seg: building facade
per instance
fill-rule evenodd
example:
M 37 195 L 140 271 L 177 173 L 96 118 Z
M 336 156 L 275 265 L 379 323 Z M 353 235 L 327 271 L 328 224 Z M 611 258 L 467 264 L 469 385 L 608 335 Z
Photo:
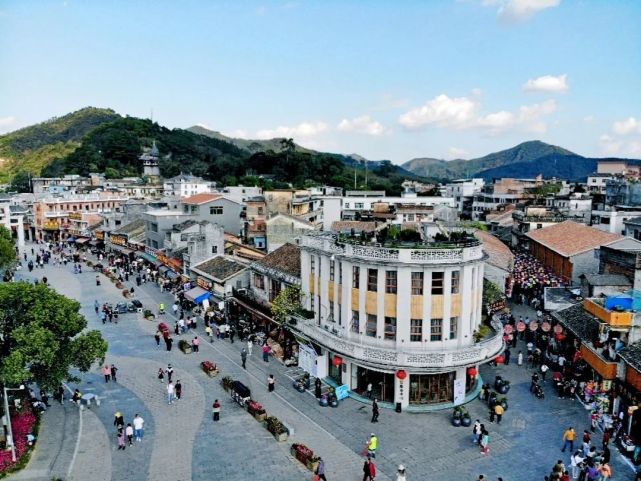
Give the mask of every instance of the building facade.
M 418 248 L 389 248 L 358 244 L 356 238 L 344 241 L 332 232 L 304 236 L 301 241 L 301 292 L 305 309 L 314 313 L 313 319 L 298 319 L 295 329 L 308 338 L 319 354 L 316 364 L 317 376 L 328 376 L 356 393 L 364 393 L 368 384 L 372 384 L 374 393 L 383 402 L 397 403 L 397 408 L 425 404 L 460 403 L 475 386 L 468 370 L 490 360 L 501 352 L 503 345 L 500 333 L 496 332 L 478 343 L 475 334 L 481 323 L 484 256 L 480 242 L 473 237 L 465 242 L 446 246 L 426 243 Z

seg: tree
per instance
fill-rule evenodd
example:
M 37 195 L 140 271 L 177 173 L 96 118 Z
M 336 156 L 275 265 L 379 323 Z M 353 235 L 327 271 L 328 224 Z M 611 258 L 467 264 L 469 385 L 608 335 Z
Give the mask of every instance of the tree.
M 16 263 L 16 256 L 17 256 L 14 243 L 11 232 L 5 226 L 0 226 L 0 270 L 7 270 L 13 268 Z
M 31 378 L 42 388 L 50 391 L 55 389 L 64 381 L 78 381 L 70 372 L 74 368 L 86 373 L 96 361 L 103 362 L 107 349 L 107 343 L 97 330 L 83 332 L 87 325 L 87 321 L 79 311 L 80 307 L 79 303 L 60 294 L 43 284 L 32 285 L 26 282 L 0 283 L 0 326 L 2 334 L 0 338 L 0 382 L 9 385 L 17 385 Z
M 283 324 L 289 321 L 290 316 L 301 309 L 300 295 L 301 295 L 299 286 L 289 286 L 279 292 L 272 302 L 271 310 L 273 318 Z
M 25 170 L 21 170 L 11 179 L 10 191 L 14 192 L 23 193 L 28 193 L 32 192 L 31 183 L 31 174 Z

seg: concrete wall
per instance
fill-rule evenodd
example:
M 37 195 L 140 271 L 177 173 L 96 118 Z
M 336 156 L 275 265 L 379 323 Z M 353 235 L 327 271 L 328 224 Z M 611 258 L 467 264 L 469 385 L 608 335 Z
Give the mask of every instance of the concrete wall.
M 580 285 L 581 281 L 580 276 L 584 274 L 598 273 L 599 265 L 598 250 L 590 250 L 590 251 L 570 257 L 573 267 L 572 274 L 572 285 Z
M 203 204 L 197 205 L 183 204 L 183 212 L 188 212 L 196 221 L 207 221 L 222 226 L 226 232 L 236 235 L 240 235 L 242 227 L 240 215 L 242 209 L 242 205 L 225 198 L 220 198 Z M 223 214 L 211 214 L 209 210 L 213 207 L 223 207 Z

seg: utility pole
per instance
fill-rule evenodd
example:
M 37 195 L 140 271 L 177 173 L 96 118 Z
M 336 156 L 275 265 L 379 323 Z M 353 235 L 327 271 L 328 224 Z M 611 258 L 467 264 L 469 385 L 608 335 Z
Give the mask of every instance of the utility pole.
M 364 159 L 365 167 L 365 187 L 367 190 L 368 186 L 368 160 L 366 159 Z

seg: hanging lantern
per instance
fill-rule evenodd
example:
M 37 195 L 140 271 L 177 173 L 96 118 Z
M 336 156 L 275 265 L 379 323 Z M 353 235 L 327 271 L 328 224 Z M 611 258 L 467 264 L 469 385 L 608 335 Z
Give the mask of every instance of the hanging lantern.
M 407 377 L 407 372 L 404 370 L 400 370 L 396 372 L 396 376 L 398 379 L 402 381 L 403 380 Z
M 467 372 L 468 376 L 473 377 L 475 377 L 478 373 L 478 369 L 477 371 L 476 367 L 469 367 L 467 370 Z
M 334 356 L 332 362 L 335 367 L 337 367 L 341 366 L 343 362 L 342 358 L 338 356 Z

